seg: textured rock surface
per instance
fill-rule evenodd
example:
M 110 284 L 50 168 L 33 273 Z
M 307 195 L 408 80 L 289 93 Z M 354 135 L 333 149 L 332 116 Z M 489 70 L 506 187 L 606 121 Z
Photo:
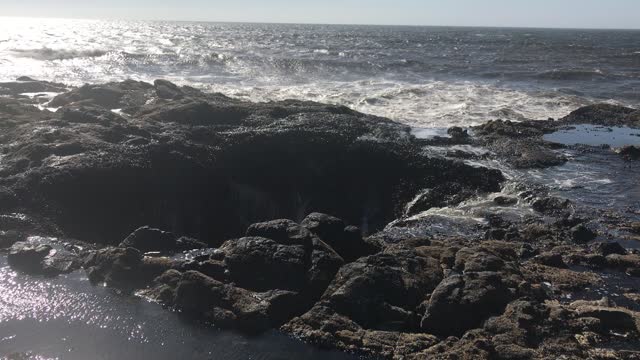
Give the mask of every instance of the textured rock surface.
M 580 109 L 559 121 L 491 121 L 472 130 L 449 128 L 449 137 L 416 140 L 406 127 L 386 119 L 361 114 L 344 107 L 297 101 L 253 104 L 159 80 L 151 84 L 134 81 L 85 86 L 68 91 L 59 85 L 25 79 L 0 86 L 0 181 L 0 245 L 14 269 L 38 275 L 52 275 L 72 271 L 82 264 L 91 281 L 146 296 L 199 321 L 253 333 L 275 328 L 317 345 L 383 358 L 408 359 L 631 359 L 639 357 L 640 325 L 637 279 L 640 274 L 640 253 L 625 246 L 639 227 L 612 211 L 584 215 L 579 204 L 560 197 L 542 187 L 518 182 L 507 196 L 485 195 L 500 190 L 504 179 L 500 171 L 465 164 L 450 158 L 505 161 L 513 168 L 543 168 L 569 161 L 541 136 L 572 123 L 637 126 L 636 110 L 609 105 L 595 105 Z M 39 101 L 19 96 L 26 90 L 60 92 L 48 105 L 60 107 L 57 112 L 41 111 L 32 105 Z M 482 155 L 450 145 L 484 146 Z M 445 147 L 441 157 L 423 146 Z M 473 201 L 487 204 L 480 212 L 472 208 Z M 44 235 L 62 239 L 46 243 Z M 527 215 L 512 216 L 514 209 Z
M 317 210 L 333 214 L 369 233 L 379 229 L 402 213 L 404 204 L 423 188 L 455 184 L 481 193 L 499 190 L 502 179 L 500 172 L 421 155 L 419 142 L 409 135 L 409 128 L 389 120 L 358 113 L 343 107 L 296 101 L 287 101 L 257 104 L 238 101 L 219 94 L 206 94 L 188 87 L 178 87 L 165 81 L 150 84 L 133 81 L 86 86 L 58 95 L 49 105 L 61 107 L 56 113 L 41 111 L 13 99 L 2 99 L 0 109 L 2 160 L 0 185 L 23 200 L 15 206 L 50 219 L 67 235 L 90 241 L 115 245 L 140 226 L 148 226 L 199 239 L 216 246 L 228 238 L 241 235 L 250 223 L 277 218 L 289 218 L 300 221 L 309 213 Z

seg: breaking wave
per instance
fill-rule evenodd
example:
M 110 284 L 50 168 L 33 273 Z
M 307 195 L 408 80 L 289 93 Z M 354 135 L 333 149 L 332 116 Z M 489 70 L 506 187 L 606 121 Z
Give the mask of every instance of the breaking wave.
M 562 30 L 475 29 L 459 28 L 246 24 L 58 20 L 46 19 L 12 21 L 0 22 L 0 81 L 11 81 L 23 76 L 75 85 L 132 79 L 150 81 L 160 78 L 253 101 L 266 101 L 293 98 L 345 105 L 367 113 L 391 118 L 411 125 L 440 127 L 475 124 L 494 118 L 516 120 L 558 118 L 583 105 L 605 101 L 631 106 L 640 106 L 640 74 L 637 69 L 637 48 L 637 34 L 627 32 L 615 33 L 615 42 L 611 42 L 612 33 L 592 31 L 570 37 Z
M 38 49 L 12 49 L 11 52 L 15 53 L 17 56 L 22 57 L 30 58 L 38 60 L 65 60 L 77 58 L 92 58 L 104 56 L 108 52 L 106 51 L 94 49 L 88 50 L 62 49 L 54 49 L 46 47 L 43 47 Z

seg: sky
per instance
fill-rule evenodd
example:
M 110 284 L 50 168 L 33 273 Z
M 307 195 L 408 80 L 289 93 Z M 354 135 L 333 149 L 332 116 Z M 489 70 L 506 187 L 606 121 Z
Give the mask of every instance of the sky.
M 524 27 L 595 28 L 640 28 L 640 0 L 0 0 L 0 16 L 84 18 L 105 18 L 155 20 L 309 23 L 336 24 L 434 25 Z

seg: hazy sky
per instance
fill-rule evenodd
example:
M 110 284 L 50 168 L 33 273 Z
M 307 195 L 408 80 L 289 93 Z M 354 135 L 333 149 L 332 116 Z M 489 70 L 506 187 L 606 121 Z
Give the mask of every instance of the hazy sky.
M 17 16 L 40 16 L 61 17 L 187 20 L 265 22 L 373 24 L 493 26 L 620 28 L 640 28 L 640 0 L 0 0 L 0 15 Z

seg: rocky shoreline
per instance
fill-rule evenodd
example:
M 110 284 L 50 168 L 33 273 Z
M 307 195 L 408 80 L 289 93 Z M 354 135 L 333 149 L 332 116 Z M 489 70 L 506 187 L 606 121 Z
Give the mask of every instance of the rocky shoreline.
M 450 128 L 446 137 L 416 138 L 407 126 L 338 106 L 298 101 L 250 103 L 159 80 L 152 84 L 128 81 L 67 89 L 62 85 L 24 78 L 0 85 L 0 242 L 13 269 L 45 277 L 85 269 L 91 281 L 157 301 L 198 321 L 253 334 L 274 328 L 313 344 L 377 358 L 433 359 L 640 359 L 640 252 L 619 245 L 622 238 L 639 240 L 640 222 L 613 209 L 605 214 L 581 211 L 581 205 L 554 195 L 542 185 L 515 183 L 499 169 L 473 164 L 469 160 L 494 160 L 514 169 L 541 169 L 573 161 L 557 150 L 568 147 L 545 140 L 545 135 L 578 124 L 640 128 L 640 111 L 607 104 L 584 107 L 559 120 L 513 122 L 494 120 L 472 129 Z M 471 225 L 453 220 L 436 226 L 429 215 L 435 209 L 453 208 L 477 198 L 488 198 L 500 211 L 485 211 L 482 221 Z M 631 146 L 618 150 L 597 148 L 635 168 L 639 148 Z M 502 211 L 516 206 L 528 209 L 527 217 L 506 217 Z M 615 299 L 601 296 L 599 289 L 609 287 L 619 294 Z M 52 99 L 23 93 L 60 93 Z M 509 184 L 517 189 L 510 194 L 498 194 Z M 573 146 L 582 152 L 597 151 L 592 147 Z

